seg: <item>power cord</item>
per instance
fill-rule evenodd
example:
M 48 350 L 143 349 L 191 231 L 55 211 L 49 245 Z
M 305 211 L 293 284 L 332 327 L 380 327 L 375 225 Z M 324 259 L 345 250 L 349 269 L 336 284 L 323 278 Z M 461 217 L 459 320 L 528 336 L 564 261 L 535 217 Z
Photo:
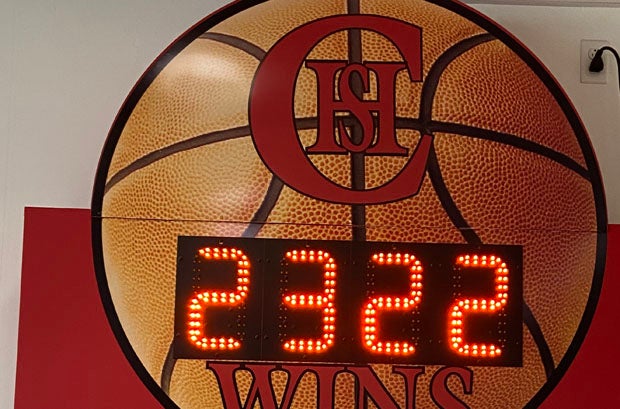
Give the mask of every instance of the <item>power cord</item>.
M 620 57 L 617 51 L 613 48 L 609 46 L 603 46 L 597 50 L 589 66 L 589 72 L 601 72 L 604 68 L 604 63 L 602 57 L 603 51 L 610 51 L 614 56 L 616 60 L 618 68 L 619 84 L 620 88 Z

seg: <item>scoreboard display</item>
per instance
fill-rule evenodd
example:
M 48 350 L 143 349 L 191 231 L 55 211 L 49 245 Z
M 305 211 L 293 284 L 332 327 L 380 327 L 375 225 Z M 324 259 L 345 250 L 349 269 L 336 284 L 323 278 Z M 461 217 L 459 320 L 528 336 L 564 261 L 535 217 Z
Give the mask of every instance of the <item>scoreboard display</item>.
M 282 239 L 179 237 L 178 249 L 174 353 L 176 358 L 280 362 L 393 363 L 450 365 L 520 366 L 522 361 L 522 273 L 522 249 L 516 246 L 476 246 L 452 244 L 420 244 L 373 242 L 315 241 Z

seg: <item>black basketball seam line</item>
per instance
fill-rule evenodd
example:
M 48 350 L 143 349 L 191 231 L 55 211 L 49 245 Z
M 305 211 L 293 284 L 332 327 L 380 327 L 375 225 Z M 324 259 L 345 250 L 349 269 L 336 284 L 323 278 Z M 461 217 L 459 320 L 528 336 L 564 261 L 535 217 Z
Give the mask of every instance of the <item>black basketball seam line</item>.
M 546 146 L 515 135 L 461 124 L 437 121 L 433 121 L 423 124 L 419 119 L 415 119 L 403 117 L 395 117 L 396 129 L 412 129 L 420 131 L 444 132 L 466 137 L 470 137 L 500 143 L 524 151 L 536 154 L 547 158 L 575 172 L 590 182 L 589 171 L 573 159 L 566 155 Z
M 543 331 L 529 306 L 524 300 L 522 308 L 523 308 L 523 319 L 539 350 L 545 373 L 548 380 L 555 368 L 555 363 L 549 346 L 545 339 Z
M 547 158 L 576 173 L 585 179 L 590 182 L 590 176 L 589 171 L 569 156 L 555 150 L 544 145 L 514 135 L 461 124 L 451 123 L 436 121 L 431 121 L 427 127 L 434 132 L 442 132 L 472 137 L 485 140 L 496 142 L 516 148 L 527 152 L 534 153 Z
M 104 196 L 110 189 L 135 171 L 143 168 L 172 155 L 211 144 L 250 136 L 250 125 L 245 126 L 225 129 L 203 134 L 178 142 L 172 144 L 149 153 L 141 157 L 123 168 L 113 175 L 105 185 L 104 192 Z M 317 119 L 314 117 L 309 118 L 301 118 L 296 120 L 296 128 L 302 130 L 315 128 Z
M 361 10 L 360 5 L 360 1 L 358 0 L 347 0 L 347 6 L 346 4 L 348 14 L 360 14 Z
M 115 173 L 105 185 L 104 191 L 104 195 L 116 184 L 133 172 L 174 154 L 213 143 L 220 142 L 241 137 L 248 136 L 251 128 L 247 125 L 242 127 L 231 128 L 224 130 L 211 132 L 177 142 L 149 153 L 141 157 Z
M 419 118 L 424 123 L 432 121 L 432 111 L 435 95 L 441 76 L 448 65 L 461 55 L 466 52 L 479 45 L 491 41 L 496 40 L 496 37 L 488 33 L 483 34 L 478 34 L 460 41 L 449 48 L 440 55 L 435 61 L 429 70 L 423 83 L 421 92 Z
M 469 245 L 470 244 L 482 244 L 482 241 L 474 229 L 470 227 L 468 223 L 462 215 L 458 207 L 452 198 L 443 179 L 434 147 L 434 145 L 431 149 L 428 160 L 427 169 L 428 174 L 434 189 L 447 215 Z M 537 347 L 547 378 L 548 380 L 555 367 L 555 364 L 548 344 L 545 338 L 541 328 L 523 296 L 522 295 L 523 321 L 531 334 Z
M 351 152 L 350 157 L 351 188 L 357 190 L 364 190 L 366 182 L 365 173 L 365 155 L 363 152 L 355 153 Z M 358 205 L 351 205 L 351 230 L 352 240 L 357 241 L 366 241 L 366 206 L 362 204 Z M 347 32 L 347 41 L 348 57 L 349 63 L 363 63 L 363 55 L 361 33 L 361 29 L 349 29 Z M 361 13 L 360 0 L 347 0 L 346 6 L 348 15 L 357 15 Z M 358 98 L 362 97 L 364 92 L 362 84 L 358 77 L 354 77 L 353 82 L 352 91 Z M 351 126 L 351 133 L 355 143 L 361 139 L 363 131 L 357 122 L 353 122 Z
M 453 225 L 458 229 L 460 233 L 467 243 L 472 244 L 482 244 L 482 242 L 473 228 L 470 227 L 451 196 L 441 173 L 434 145 L 430 149 L 427 165 L 427 172 L 434 190 L 441 204 Z
M 445 131 L 465 136 L 470 136 L 493 141 L 505 143 L 514 147 L 544 156 L 574 171 L 587 180 L 591 182 L 589 170 L 580 165 L 574 160 L 566 155 L 545 146 L 517 136 L 465 125 L 432 120 L 432 108 L 437 87 L 443 72 L 451 62 L 464 53 L 485 42 L 496 40 L 497 38 L 491 34 L 480 34 L 464 40 L 452 46 L 437 59 L 429 71 L 423 85 L 420 106 L 420 119 L 424 130 L 440 132 Z
M 262 60 L 266 54 L 266 51 L 254 44 L 242 38 L 235 36 L 227 34 L 214 32 L 207 32 L 202 35 L 198 38 L 207 39 L 222 43 L 245 52 L 246 53 L 254 57 L 259 61 L 263 61 Z
M 252 219 L 242 235 L 242 237 L 255 237 L 261 229 L 266 223 L 266 221 L 277 202 L 284 186 L 284 184 L 278 177 L 274 175 L 271 180 L 261 204 L 255 213 Z
M 460 124 L 432 121 L 424 125 L 418 118 L 395 117 L 395 129 L 413 129 L 421 132 L 426 128 L 435 132 L 445 132 L 497 142 L 501 142 L 512 147 L 544 156 L 577 173 L 586 179 L 590 181 L 590 172 L 568 156 L 545 146 L 519 137 L 514 135 Z M 104 195 L 115 185 L 133 172 L 174 154 L 208 145 L 212 143 L 250 136 L 250 127 L 247 125 L 242 127 L 230 128 L 200 135 L 164 147 L 141 157 L 120 170 L 105 184 Z M 301 130 L 312 129 L 316 127 L 317 117 L 295 118 L 296 128 Z M 352 118 L 342 117 L 346 122 Z
M 423 84 L 419 116 L 424 127 L 431 124 L 432 119 L 432 111 L 435 95 L 441 76 L 450 63 L 467 51 L 483 43 L 497 39 L 494 35 L 487 33 L 468 38 L 452 46 L 437 59 L 429 71 Z M 475 231 L 470 227 L 452 198 L 442 176 L 433 144 L 429 157 L 427 167 L 428 173 L 435 192 L 440 199 L 442 206 L 457 229 L 468 243 L 481 244 L 481 240 Z M 528 329 L 533 336 L 536 345 L 548 379 L 553 369 L 549 372 L 548 367 L 556 368 L 547 342 L 534 315 L 530 314 L 523 314 L 523 320 Z M 524 310 L 531 311 L 524 298 L 522 298 Z M 540 337 L 536 329 L 540 330 Z

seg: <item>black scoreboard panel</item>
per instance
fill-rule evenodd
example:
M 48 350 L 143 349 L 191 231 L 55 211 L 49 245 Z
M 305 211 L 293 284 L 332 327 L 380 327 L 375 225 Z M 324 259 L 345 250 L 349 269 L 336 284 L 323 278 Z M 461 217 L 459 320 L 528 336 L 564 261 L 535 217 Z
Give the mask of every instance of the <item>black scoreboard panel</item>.
M 174 354 L 176 359 L 200 359 L 212 361 L 279 362 L 370 363 L 481 366 L 522 366 L 522 249 L 518 246 L 495 245 L 435 244 L 206 237 L 179 237 L 176 292 Z

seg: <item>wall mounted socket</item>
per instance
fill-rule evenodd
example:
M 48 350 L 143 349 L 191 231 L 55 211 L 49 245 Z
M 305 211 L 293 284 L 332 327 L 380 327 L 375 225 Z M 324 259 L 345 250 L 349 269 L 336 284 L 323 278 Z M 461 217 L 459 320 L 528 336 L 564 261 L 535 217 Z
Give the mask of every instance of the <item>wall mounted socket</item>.
M 580 71 L 581 83 L 596 84 L 606 84 L 608 81 L 607 76 L 608 71 L 607 66 L 608 62 L 606 56 L 603 54 L 603 60 L 605 63 L 605 68 L 600 72 L 589 72 L 589 65 L 596 51 L 602 46 L 609 45 L 608 41 L 602 40 L 587 40 L 581 40 L 580 57 Z

